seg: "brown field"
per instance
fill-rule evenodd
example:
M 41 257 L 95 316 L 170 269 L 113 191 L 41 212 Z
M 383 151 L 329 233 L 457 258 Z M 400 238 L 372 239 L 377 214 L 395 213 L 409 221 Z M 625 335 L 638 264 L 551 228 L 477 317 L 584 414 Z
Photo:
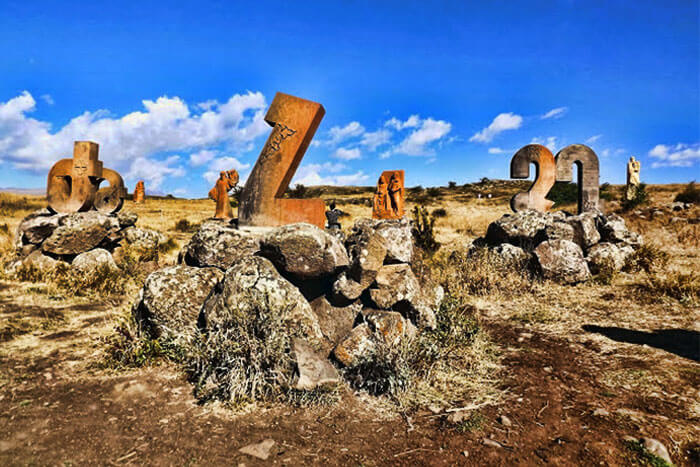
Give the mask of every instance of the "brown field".
M 635 449 L 624 437 L 652 437 L 664 443 L 676 465 L 700 464 L 700 279 L 700 207 L 673 213 L 667 207 L 684 185 L 649 186 L 650 204 L 623 214 L 629 226 L 643 235 L 645 243 L 669 254 L 668 263 L 647 271 L 623 272 L 570 287 L 538 281 L 524 283 L 518 273 L 494 275 L 493 271 L 469 271 L 469 277 L 491 278 L 483 288 L 465 282 L 466 299 L 480 330 L 466 353 L 463 367 L 453 369 L 448 381 L 461 381 L 459 402 L 451 392 L 450 382 L 437 381 L 430 387 L 412 388 L 403 399 L 375 398 L 344 386 L 337 402 L 307 406 L 269 403 L 234 409 L 219 403 L 198 404 L 182 371 L 166 358 L 149 358 L 125 366 L 109 363 L 116 333 L 129 331 L 125 323 L 146 273 L 135 268 L 122 281 L 118 291 L 68 290 L 49 279 L 20 281 L 0 274 L 0 464 L 5 465 L 387 465 L 663 465 Z M 485 232 L 487 225 L 509 211 L 508 200 L 522 183 L 494 182 L 408 194 L 407 211 L 418 205 L 447 212 L 435 222 L 436 239 L 443 247 L 422 264 L 443 281 L 456 280 L 449 255 Z M 176 247 L 160 254 L 159 266 L 171 265 L 192 233 L 177 231 L 174 224 L 183 219 L 197 225 L 214 213 L 213 200 L 149 199 L 140 206 L 127 200 L 123 209 L 139 214 L 137 226 L 159 230 L 175 241 Z M 10 258 L 14 233 L 22 217 L 45 205 L 43 198 L 0 194 L 0 255 L 3 262 Z M 334 199 L 349 216 L 341 220 L 348 229 L 356 218 L 371 215 L 371 208 L 354 199 L 371 197 L 371 190 L 316 188 L 325 199 Z M 239 452 L 238 448 L 270 438 L 275 440 L 271 458 L 264 462 Z M 444 412 L 466 406 L 466 417 L 456 424 L 445 420 Z M 492 193 L 493 198 L 476 199 L 476 192 Z M 665 208 L 663 213 L 652 214 L 653 208 Z M 603 210 L 618 209 L 614 201 Z M 623 188 L 612 187 L 617 197 Z

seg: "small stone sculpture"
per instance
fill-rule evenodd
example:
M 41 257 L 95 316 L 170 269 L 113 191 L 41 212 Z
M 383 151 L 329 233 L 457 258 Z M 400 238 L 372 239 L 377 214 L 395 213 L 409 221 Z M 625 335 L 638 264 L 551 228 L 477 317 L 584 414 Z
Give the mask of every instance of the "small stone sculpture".
M 103 168 L 102 162 L 98 160 L 99 145 L 93 142 L 85 141 L 76 141 L 74 145 L 74 154 L 72 159 L 62 159 L 55 163 L 49 172 L 47 182 L 47 199 L 49 207 L 52 211 L 59 213 L 68 213 L 89 211 L 93 208 L 103 213 L 114 213 L 121 209 L 126 193 L 122 177 L 114 170 Z M 109 187 L 99 188 L 100 183 L 105 180 L 109 182 Z
M 384 171 L 379 178 L 377 185 L 377 189 L 374 196 L 372 217 L 375 219 L 401 219 L 404 215 L 404 200 L 405 196 L 404 183 L 404 170 L 396 170 L 394 171 Z
M 641 163 L 632 156 L 631 156 L 629 161 L 627 165 L 627 182 L 625 198 L 628 200 L 632 200 L 636 194 L 638 188 L 640 184 L 640 175 Z
M 141 180 L 137 182 L 133 196 L 133 201 L 136 203 L 144 203 L 145 201 L 145 193 L 144 182 L 145 181 Z
M 229 201 L 228 192 L 239 182 L 239 176 L 236 170 L 232 170 L 228 171 L 221 171 L 220 176 L 216 183 L 214 188 L 208 194 L 210 198 L 216 201 L 215 219 L 223 219 L 228 220 L 233 218 L 233 212 Z

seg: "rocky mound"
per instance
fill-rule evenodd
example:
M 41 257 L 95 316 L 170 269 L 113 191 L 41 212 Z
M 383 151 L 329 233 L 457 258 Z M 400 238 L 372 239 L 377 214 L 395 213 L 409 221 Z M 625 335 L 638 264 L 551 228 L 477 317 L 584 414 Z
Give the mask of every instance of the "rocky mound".
M 606 215 L 588 212 L 577 215 L 569 215 L 563 212 L 545 213 L 530 210 L 507 215 L 489 225 L 485 237 L 474 240 L 470 251 L 483 247 L 488 247 L 506 260 L 517 259 L 531 264 L 545 278 L 564 283 L 572 284 L 585 280 L 604 269 L 620 270 L 624 265 L 626 260 L 642 243 L 642 237 L 626 228 L 624 219 L 615 214 Z
M 285 323 L 285 344 L 296 367 L 297 377 L 294 384 L 297 389 L 310 389 L 338 381 L 338 375 L 330 361 L 340 366 L 351 366 L 370 355 L 378 344 L 394 345 L 424 328 L 435 327 L 435 312 L 442 299 L 442 288 L 434 286 L 421 285 L 411 269 L 413 242 L 410 222 L 406 220 L 378 220 L 360 219 L 344 241 L 334 232 L 328 232 L 308 224 L 294 224 L 268 230 L 264 232 L 239 230 L 222 221 L 206 221 L 181 252 L 179 265 L 158 270 L 149 276 L 134 310 L 137 320 L 154 336 L 166 336 L 188 340 L 204 334 L 223 333 L 250 320 L 250 315 L 271 315 Z M 259 339 L 261 345 L 280 336 L 264 336 L 262 329 L 255 329 L 245 339 Z
M 19 224 L 15 238 L 15 260 L 7 267 L 10 273 L 22 266 L 33 266 L 43 270 L 51 269 L 61 262 L 69 264 L 77 271 L 87 273 L 101 267 L 117 268 L 114 257 L 119 255 L 123 244 L 128 243 L 144 250 L 154 249 L 165 240 L 164 236 L 156 231 L 135 227 L 137 220 L 136 214 L 125 212 L 110 215 L 95 211 L 66 214 L 55 214 L 44 208 L 29 215 Z

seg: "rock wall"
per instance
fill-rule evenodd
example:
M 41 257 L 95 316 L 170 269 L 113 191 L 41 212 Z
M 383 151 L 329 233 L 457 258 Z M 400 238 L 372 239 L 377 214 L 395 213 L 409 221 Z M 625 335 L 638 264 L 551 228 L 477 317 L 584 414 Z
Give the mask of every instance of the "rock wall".
M 325 231 L 309 224 L 294 224 L 259 232 L 239 230 L 222 221 L 207 221 L 182 250 L 179 259 L 180 265 L 162 269 L 151 274 L 134 309 L 135 315 L 154 336 L 171 335 L 174 329 L 187 333 L 214 330 L 234 324 L 241 313 L 256 313 L 260 307 L 284 317 L 289 324 L 289 335 L 295 339 L 299 348 L 305 345 L 305 359 L 309 358 L 309 349 L 313 349 L 318 361 L 333 361 L 339 365 L 352 365 L 368 355 L 379 342 L 394 345 L 404 338 L 413 336 L 422 328 L 435 327 L 435 314 L 443 295 L 441 287 L 421 285 L 411 270 L 413 243 L 410 221 L 404 220 L 378 220 L 362 219 L 357 221 L 347 238 L 337 232 Z M 328 384 L 328 367 L 322 372 L 323 378 L 314 380 L 314 374 L 301 374 L 310 365 L 297 362 L 304 388 L 314 387 L 313 382 Z M 186 298 L 179 299 L 184 290 L 193 290 Z
M 135 227 L 137 220 L 136 214 L 125 212 L 114 214 L 105 214 L 97 211 L 93 211 L 65 214 L 55 214 L 45 208 L 28 215 L 19 225 L 15 237 L 15 260 L 7 267 L 7 272 L 12 273 L 22 266 L 32 265 L 44 270 L 54 267 L 61 262 L 69 264 L 78 272 L 86 273 L 104 265 L 110 268 L 117 269 L 113 255 L 117 257 L 124 241 L 143 249 L 155 248 L 165 240 L 165 236 L 156 231 Z
M 528 260 L 544 278 L 570 284 L 581 282 L 607 266 L 619 271 L 624 265 L 626 260 L 642 243 L 642 236 L 626 228 L 624 219 L 615 214 L 606 215 L 587 212 L 574 216 L 563 212 L 545 213 L 529 210 L 513 214 L 507 214 L 489 225 L 485 237 L 476 239 L 471 248 L 488 247 L 506 259 L 513 258 Z

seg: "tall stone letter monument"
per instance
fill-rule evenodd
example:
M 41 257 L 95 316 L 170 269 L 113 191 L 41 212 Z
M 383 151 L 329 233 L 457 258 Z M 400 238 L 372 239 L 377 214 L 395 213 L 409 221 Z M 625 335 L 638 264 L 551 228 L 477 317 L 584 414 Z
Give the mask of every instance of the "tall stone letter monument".
M 264 119 L 273 129 L 241 193 L 239 212 L 239 226 L 279 226 L 292 223 L 305 222 L 323 228 L 325 224 L 325 205 L 323 199 L 289 199 L 283 197 L 325 113 L 324 107 L 317 103 L 282 93 L 277 93 Z

